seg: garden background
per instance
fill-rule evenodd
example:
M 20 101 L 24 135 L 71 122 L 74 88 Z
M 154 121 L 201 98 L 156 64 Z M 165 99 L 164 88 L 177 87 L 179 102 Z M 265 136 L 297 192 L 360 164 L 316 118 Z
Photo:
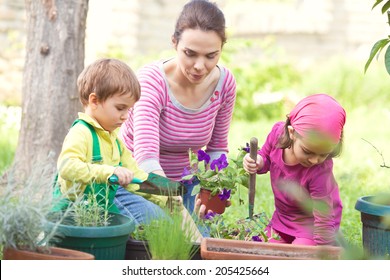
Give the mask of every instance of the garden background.
M 341 229 L 348 242 L 361 246 L 360 213 L 353 208 L 358 197 L 375 193 L 389 191 L 390 181 L 388 177 L 390 170 L 380 167 L 387 159 L 390 163 L 389 137 L 390 109 L 390 81 L 380 55 L 378 61 L 374 60 L 368 71 L 364 74 L 364 65 L 374 41 L 387 37 L 387 18 L 377 10 L 371 10 L 374 1 L 362 0 L 329 0 L 301 1 L 297 0 L 245 1 L 216 1 L 226 14 L 229 38 L 225 46 L 221 63 L 233 70 L 237 80 L 237 101 L 229 138 L 231 157 L 254 136 L 258 138 L 261 145 L 275 121 L 283 120 L 296 101 L 308 94 L 322 92 L 332 95 L 345 107 L 347 114 L 343 154 L 335 162 L 334 172 L 339 185 L 344 208 Z M 99 57 L 108 56 L 124 60 L 135 70 L 152 60 L 169 56 L 174 53 L 170 48 L 170 38 L 176 16 L 185 1 L 114 1 L 89 1 L 85 64 Z M 12 1 L 0 0 L 0 50 L 0 176 L 11 165 L 16 147 L 20 122 L 21 85 L 24 56 L 24 21 L 23 0 Z M 269 216 L 273 210 L 273 199 L 268 175 L 257 176 L 255 206 L 254 213 L 265 211 Z M 234 219 L 248 216 L 248 204 L 240 205 L 236 194 L 232 205 L 226 212 Z M 240 197 L 247 203 L 247 189 L 241 189 Z M 140 9 L 140 2 L 145 6 L 149 9 Z M 382 153 L 383 159 L 373 145 Z

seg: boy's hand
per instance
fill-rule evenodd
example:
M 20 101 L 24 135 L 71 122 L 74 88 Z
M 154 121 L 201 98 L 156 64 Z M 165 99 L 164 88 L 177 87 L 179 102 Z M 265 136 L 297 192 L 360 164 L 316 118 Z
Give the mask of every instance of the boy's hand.
M 134 173 L 130 170 L 126 168 L 119 166 L 114 170 L 114 174 L 118 177 L 118 181 L 119 185 L 124 186 L 130 184 L 134 177 Z
M 263 160 L 261 156 L 257 154 L 257 156 L 256 163 L 250 156 L 250 154 L 246 154 L 243 160 L 243 164 L 244 170 L 251 174 L 253 174 L 257 172 L 258 170 L 262 168 L 264 164 Z

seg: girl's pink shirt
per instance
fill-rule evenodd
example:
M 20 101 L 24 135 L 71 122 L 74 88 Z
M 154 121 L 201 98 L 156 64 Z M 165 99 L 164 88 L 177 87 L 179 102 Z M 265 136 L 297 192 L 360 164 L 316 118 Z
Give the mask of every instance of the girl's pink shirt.
M 322 164 L 307 168 L 299 164 L 291 166 L 284 163 L 283 158 L 283 149 L 277 147 L 278 141 L 284 130 L 284 122 L 279 122 L 274 125 L 263 146 L 258 152 L 262 157 L 264 161 L 264 167 L 257 173 L 261 174 L 270 172 L 270 177 L 275 203 L 275 210 L 271 219 L 270 224 L 273 229 L 295 237 L 300 237 L 313 239 L 318 245 L 333 244 L 335 237 L 340 225 L 342 210 L 342 203 L 339 194 L 339 189 L 333 174 L 333 163 L 332 159 L 325 160 Z M 327 209 L 327 211 L 311 210 L 313 200 L 315 202 L 319 201 L 321 206 L 321 210 Z M 305 200 L 301 202 L 298 197 L 309 196 L 310 200 Z M 303 205 L 309 206 L 309 211 L 303 211 Z

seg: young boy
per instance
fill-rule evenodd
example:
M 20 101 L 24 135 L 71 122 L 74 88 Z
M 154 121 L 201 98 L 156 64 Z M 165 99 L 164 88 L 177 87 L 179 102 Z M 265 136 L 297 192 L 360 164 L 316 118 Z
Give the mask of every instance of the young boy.
M 121 61 L 114 59 L 99 59 L 84 69 L 78 78 L 77 82 L 79 97 L 85 112 L 78 114 L 79 119 L 75 121 L 64 140 L 62 150 L 57 161 L 58 174 L 57 193 L 66 194 L 69 199 L 74 200 L 76 196 L 93 192 L 100 195 L 99 204 L 104 205 L 108 197 L 109 211 L 120 212 L 114 203 L 114 197 L 118 186 L 108 184 L 108 179 L 113 175 L 117 175 L 119 184 L 129 191 L 134 192 L 140 187 L 130 183 L 134 177 L 145 180 L 148 174 L 139 168 L 131 154 L 118 138 L 116 131 L 127 118 L 129 109 L 140 99 L 140 86 L 136 77 L 131 68 Z M 149 203 L 149 208 L 155 209 L 144 209 L 138 211 L 147 211 L 149 215 L 159 211 L 157 205 L 165 207 L 167 197 L 137 193 L 156 204 Z M 93 134 L 97 136 L 95 140 Z

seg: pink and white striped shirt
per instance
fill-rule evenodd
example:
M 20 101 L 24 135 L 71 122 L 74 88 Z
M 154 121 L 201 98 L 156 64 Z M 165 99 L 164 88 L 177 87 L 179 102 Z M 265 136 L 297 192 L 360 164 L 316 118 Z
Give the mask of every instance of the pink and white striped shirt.
M 163 68 L 163 60 L 143 67 L 138 74 L 138 78 L 141 85 L 141 98 L 129 112 L 129 118 L 121 127 L 121 137 L 127 147 L 133 154 L 141 169 L 150 172 L 157 170 L 163 170 L 168 178 L 175 180 L 180 180 L 184 167 L 189 166 L 188 152 L 190 148 L 194 151 L 205 147 L 212 159 L 219 157 L 223 153 L 228 153 L 228 134 L 236 96 L 236 85 L 235 78 L 229 70 L 221 66 L 217 66 L 220 71 L 220 77 L 217 86 L 208 100 L 198 109 L 186 108 L 176 100 L 169 87 Z

